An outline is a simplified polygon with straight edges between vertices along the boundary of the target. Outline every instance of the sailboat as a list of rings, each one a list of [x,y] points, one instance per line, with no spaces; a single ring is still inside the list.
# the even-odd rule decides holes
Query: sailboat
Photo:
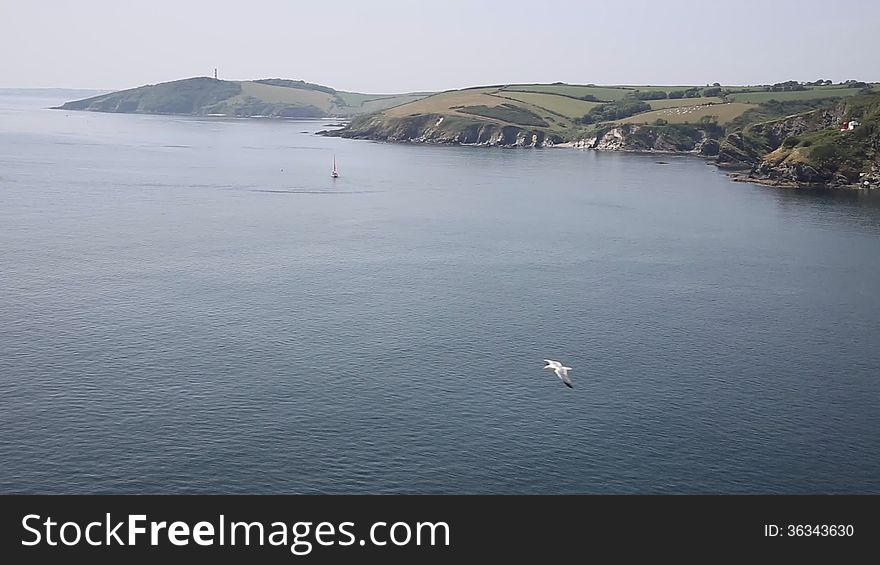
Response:
[[[339,176],[337,171],[336,162],[335,156],[334,155],[333,165],[333,169],[331,173],[331,177],[335,179]]]

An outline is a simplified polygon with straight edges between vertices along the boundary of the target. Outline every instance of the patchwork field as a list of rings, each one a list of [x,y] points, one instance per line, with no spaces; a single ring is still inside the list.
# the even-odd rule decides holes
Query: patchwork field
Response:
[[[620,101],[632,96],[634,89],[672,91],[690,88],[672,86],[608,87],[559,84],[520,84],[497,87],[487,87],[445,92],[386,110],[388,116],[402,117],[429,113],[467,115],[524,125],[538,124],[528,114],[540,115],[550,126],[567,128],[601,103],[578,99],[589,94],[603,100]],[[659,118],[670,123],[696,123],[705,116],[716,116],[719,123],[727,123],[758,103],[769,100],[808,99],[835,96],[850,96],[857,93],[858,89],[847,88],[819,87],[804,91],[784,92],[752,92],[729,95],[727,104],[721,97],[709,97],[645,100],[652,110],[616,121],[623,123],[652,123]],[[466,109],[466,107],[492,108],[511,102],[524,109],[523,122],[515,121],[518,113],[510,110],[500,112]],[[501,120],[500,115],[505,115],[511,119]]]
[[[395,107],[385,111],[385,115],[396,117],[401,117],[425,114],[441,114],[449,112],[459,107],[472,106],[484,106],[491,107],[500,105],[509,102],[503,98],[490,95],[499,89],[493,88],[472,89],[444,92],[403,105]]]
[[[366,113],[379,111],[418,100],[431,95],[433,93],[413,93],[393,95],[383,94],[368,94],[337,91],[337,97],[342,100],[348,109],[357,109],[359,112]]]
[[[808,90],[791,92],[764,92],[762,87],[753,87],[754,91],[727,95],[727,89],[742,89],[747,87],[663,86],[602,86],[553,83],[497,85],[442,92],[388,109],[355,126],[364,130],[359,133],[383,131],[409,132],[397,120],[433,116],[444,120],[417,120],[412,123],[427,129],[426,135],[449,135],[452,140],[487,130],[483,127],[513,126],[540,131],[557,139],[586,138],[599,129],[612,124],[632,124],[665,125],[713,123],[724,126],[733,122],[738,127],[758,115],[753,112],[742,115],[750,109],[768,109],[761,101],[788,97],[795,99],[781,104],[811,105],[807,101],[833,96],[851,96],[859,91],[855,88],[814,87]],[[721,92],[718,96],[651,100],[649,92],[702,91],[707,87]],[[382,117],[395,119],[382,125]],[[602,102],[584,99],[594,97]]]
[[[562,95],[531,92],[522,92],[505,90],[495,93],[496,96],[502,97],[526,103],[569,118],[579,118],[601,103],[581,100]]]
[[[518,85],[507,85],[500,90],[507,91],[532,92],[555,94],[577,98],[584,96],[593,96],[602,101],[613,101],[620,100],[633,92],[633,90],[620,87],[606,87],[579,85],[557,84],[522,84]]]
[[[577,121],[602,103],[582,100],[571,96],[587,94],[622,100],[634,91],[621,88],[553,84],[549,85],[518,85],[486,87],[444,92],[386,110],[383,115],[398,118],[429,114],[455,116],[472,119],[484,119],[517,125],[543,127],[558,131],[584,128]],[[720,97],[700,97],[685,99],[666,99],[646,101],[652,110],[616,121],[620,123],[653,123],[659,119],[672,123],[697,123],[705,116],[715,116],[720,124],[726,123],[755,105],[743,103],[724,103]]]
[[[359,110],[359,113],[368,113],[380,111],[397,106],[418,100],[430,95],[430,93],[420,93],[416,94],[408,94],[366,99],[359,105],[350,104],[351,108]]]

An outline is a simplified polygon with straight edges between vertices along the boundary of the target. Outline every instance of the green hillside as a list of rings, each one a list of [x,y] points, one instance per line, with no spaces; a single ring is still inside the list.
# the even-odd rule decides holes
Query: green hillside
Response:
[[[575,98],[604,102],[620,100],[631,94],[634,89],[627,87],[605,87],[593,85],[574,85],[558,83],[552,84],[528,84],[508,85],[501,88],[500,90],[508,91],[529,92],[553,94]]]
[[[337,135],[357,137],[427,140],[440,143],[460,143],[476,138],[494,143],[503,129],[505,136],[513,135],[511,128],[519,128],[519,144],[524,136],[545,138],[554,142],[586,139],[615,125],[642,125],[656,128],[712,124],[720,126],[712,135],[734,125],[738,127],[765,117],[763,113],[775,111],[773,105],[783,101],[809,105],[832,99],[854,96],[875,89],[874,85],[852,81],[834,85],[827,81],[808,83],[788,81],[770,85],[750,86],[723,86],[717,83],[712,85],[678,86],[566,84],[514,84],[477,87],[443,92],[398,105],[384,111],[357,119]],[[677,138],[682,130],[668,131]]]
[[[285,79],[264,79],[253,81],[227,81],[204,77],[191,78],[135,88],[66,103],[58,108],[69,110],[132,113],[198,115],[207,116],[310,118],[334,117],[348,117],[363,113],[379,111],[426,97],[429,93],[415,93],[392,95],[340,92],[328,87],[302,81]]]
[[[416,124],[440,132],[444,139],[462,139],[453,128],[459,128],[460,132],[504,128],[522,128],[549,138],[566,141],[586,136],[604,124],[623,123],[653,123],[659,119],[669,123],[695,124],[710,118],[717,123],[725,123],[757,105],[729,102],[721,96],[703,96],[703,88],[691,87],[695,97],[668,99],[665,90],[662,98],[649,87],[606,87],[591,85],[546,84],[519,84],[469,88],[443,92],[391,108],[380,113],[355,120],[342,135],[383,137],[385,131],[396,137]]]

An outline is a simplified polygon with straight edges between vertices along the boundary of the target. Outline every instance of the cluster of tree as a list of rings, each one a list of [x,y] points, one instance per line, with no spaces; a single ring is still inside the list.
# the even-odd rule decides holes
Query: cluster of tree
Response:
[[[633,97],[639,100],[658,100],[667,98],[667,93],[664,91],[654,90],[649,91],[636,91],[633,93]]]
[[[717,85],[705,88],[692,87],[685,90],[676,90],[668,92],[655,90],[647,91],[636,91],[630,96],[639,100],[650,100],[673,99],[706,97],[715,97],[723,95],[723,89]]]
[[[810,82],[800,82],[792,80],[763,86],[764,91],[782,92],[783,91],[800,91],[805,90],[809,87],[824,86],[832,85],[833,81],[825,79],[820,79]],[[839,83],[841,86],[853,88],[864,88],[869,85],[864,82],[850,79]]]
[[[671,99],[692,98],[697,98],[703,96],[709,97],[722,95],[722,89],[719,85],[714,87],[702,88],[694,87],[683,90],[671,91],[667,94],[667,98]]]
[[[649,111],[652,108],[644,101],[632,99],[626,99],[618,101],[600,105],[593,108],[578,121],[583,124],[590,124],[621,119],[643,112]]]
[[[772,85],[764,87],[764,91],[780,92],[795,91],[800,91],[807,90],[805,85],[797,81],[791,80],[789,81],[775,83]]]

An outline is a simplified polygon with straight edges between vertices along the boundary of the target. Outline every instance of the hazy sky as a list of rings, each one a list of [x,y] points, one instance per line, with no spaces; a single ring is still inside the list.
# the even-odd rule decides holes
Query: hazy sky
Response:
[[[119,89],[187,77],[210,75],[217,66],[222,79],[244,79],[277,77],[301,79],[347,90],[377,93],[441,89],[514,82],[563,82],[609,84],[752,84],[788,80],[841,79],[880,80],[880,2],[873,0],[796,1],[714,0],[589,1],[585,0],[426,1],[160,0],[133,2],[125,0],[0,0],[0,87],[54,87]]]

